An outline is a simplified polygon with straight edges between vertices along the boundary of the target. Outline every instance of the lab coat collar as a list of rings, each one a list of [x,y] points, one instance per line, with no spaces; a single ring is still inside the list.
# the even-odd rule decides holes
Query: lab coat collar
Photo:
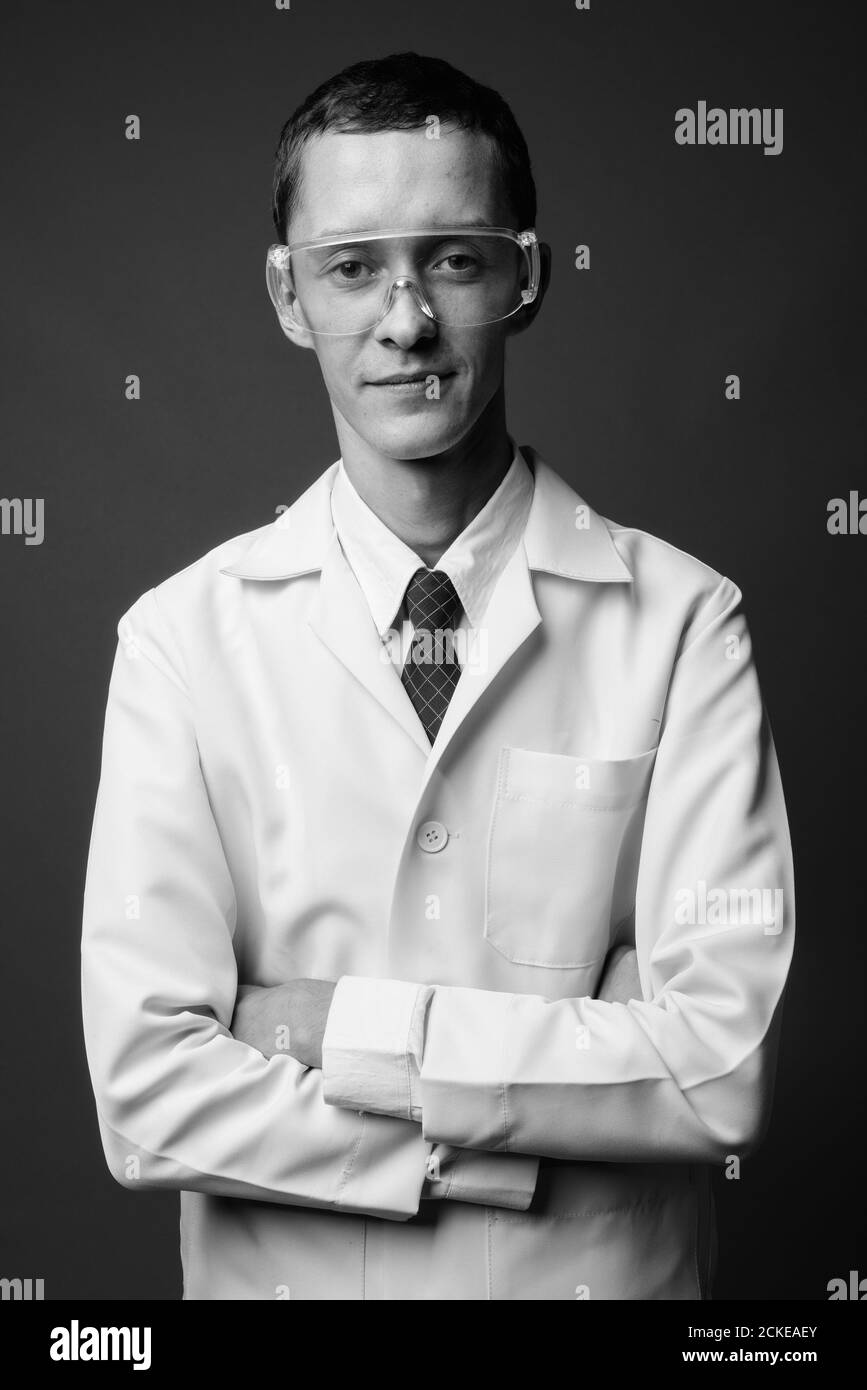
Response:
[[[522,453],[535,473],[536,487],[524,537],[524,546],[529,568],[576,580],[603,582],[632,581],[632,574],[616,547],[607,523],[529,446],[522,446]]]
[[[238,578],[257,580],[282,580],[321,570],[334,528],[330,501],[333,484],[340,464],[340,459],[327,468],[305,491],[302,495],[273,522],[240,540],[249,542],[236,562],[221,568],[220,573]]]
[[[632,581],[632,574],[618,551],[606,522],[528,445],[520,449],[535,474],[534,496],[524,536],[524,548],[529,569],[547,572],[571,579],[598,582]],[[237,560],[219,571],[231,577],[255,580],[285,580],[322,569],[335,533],[330,503],[331,490],[341,460],[329,466],[277,520],[244,538],[248,543]]]

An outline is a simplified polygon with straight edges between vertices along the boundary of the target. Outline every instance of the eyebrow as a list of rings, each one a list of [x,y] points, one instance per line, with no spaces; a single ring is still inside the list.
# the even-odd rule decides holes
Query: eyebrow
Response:
[[[453,227],[466,230],[487,228],[494,225],[486,219],[480,218],[459,222],[434,222],[423,228],[410,230],[428,231],[433,232]],[[318,239],[333,236],[357,237],[365,232],[372,233],[380,230],[376,228],[364,228],[362,233],[357,229],[335,228],[322,230],[314,239]],[[398,231],[397,234],[406,234]]]

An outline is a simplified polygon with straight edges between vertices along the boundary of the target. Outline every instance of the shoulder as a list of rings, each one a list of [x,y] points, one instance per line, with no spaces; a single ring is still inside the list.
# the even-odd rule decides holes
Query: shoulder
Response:
[[[242,579],[279,579],[307,573],[319,568],[333,529],[330,507],[330,495],[337,464],[332,464],[307,487],[291,506],[278,509],[277,517],[258,528],[230,537],[141,595],[120,621],[148,614],[156,621],[162,613],[162,621],[192,634],[208,630],[239,594]]]
[[[127,610],[128,615],[154,596],[159,607],[171,612],[180,609],[218,587],[222,570],[236,563],[262,538],[266,537],[274,529],[275,521],[230,538],[218,544],[190,563],[144,591]]]
[[[614,545],[632,575],[632,582],[639,604],[678,609],[687,623],[703,614],[708,621],[716,614],[732,610],[742,603],[742,591],[731,578],[696,556],[656,535],[641,529],[620,524],[607,518],[602,518]]]
[[[712,566],[654,534],[605,517],[532,449],[528,455],[534,466],[536,482],[533,503],[524,540],[531,568],[577,579],[612,583],[623,604],[628,605],[637,617],[663,616],[670,622],[679,611],[686,616],[716,594],[723,603],[741,595],[735,584]]]

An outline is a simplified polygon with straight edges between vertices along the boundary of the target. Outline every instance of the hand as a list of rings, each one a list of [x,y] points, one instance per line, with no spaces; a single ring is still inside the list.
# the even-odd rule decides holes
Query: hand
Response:
[[[638,971],[637,956],[635,949],[626,945],[613,947],[606,959],[596,997],[607,1002],[627,1003],[631,999],[642,1000],[643,994]]]
[[[255,1048],[267,1057],[286,1052],[307,1067],[322,1068],[322,1044],[328,1014],[335,986],[334,982],[311,979],[297,979],[274,987],[240,986],[237,991],[235,1012],[231,1024],[231,1032],[235,1038]]]

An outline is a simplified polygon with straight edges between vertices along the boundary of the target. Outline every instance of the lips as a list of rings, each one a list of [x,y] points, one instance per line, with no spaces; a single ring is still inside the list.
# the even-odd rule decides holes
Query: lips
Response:
[[[437,372],[431,369],[422,372],[403,374],[395,374],[388,377],[366,383],[373,386],[400,386],[426,384],[431,376],[442,380],[455,374],[451,371]]]
[[[403,385],[415,383],[419,383],[425,380],[425,376],[399,376],[387,378],[371,384],[378,385]]]

